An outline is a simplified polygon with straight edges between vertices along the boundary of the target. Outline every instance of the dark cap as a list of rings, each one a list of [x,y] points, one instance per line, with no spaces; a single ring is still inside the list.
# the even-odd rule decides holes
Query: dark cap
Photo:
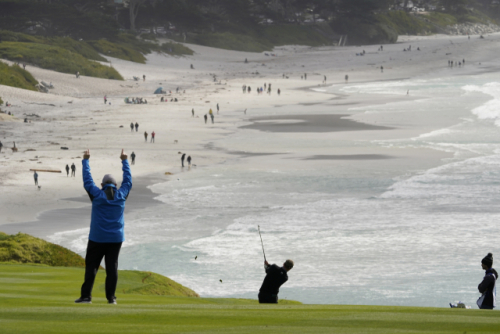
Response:
[[[103,177],[102,184],[114,184],[116,185],[117,183],[114,177],[110,174],[107,174]]]
[[[485,265],[489,268],[491,268],[493,264],[493,257],[492,253],[488,253],[487,256],[482,259],[481,263]]]

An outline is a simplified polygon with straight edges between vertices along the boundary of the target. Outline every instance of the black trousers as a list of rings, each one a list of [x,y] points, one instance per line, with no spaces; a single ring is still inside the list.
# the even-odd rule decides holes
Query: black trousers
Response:
[[[278,295],[268,294],[260,292],[259,292],[258,296],[259,300],[259,303],[264,303],[277,304],[278,302]]]
[[[108,300],[115,299],[115,294],[118,278],[118,258],[122,243],[99,243],[89,240],[88,243],[85,261],[86,265],[85,276],[85,280],[81,289],[81,298],[91,298],[95,278],[101,262],[104,256],[106,271],[106,278],[105,285],[106,297]]]

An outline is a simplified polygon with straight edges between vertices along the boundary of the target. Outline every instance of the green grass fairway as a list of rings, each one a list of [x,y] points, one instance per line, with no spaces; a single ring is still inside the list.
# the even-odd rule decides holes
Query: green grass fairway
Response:
[[[118,305],[107,305],[103,291],[104,274],[100,272],[94,288],[93,305],[77,305],[72,302],[77,298],[83,277],[83,269],[13,264],[0,264],[0,333],[192,333],[401,333],[468,333],[500,333],[500,317],[498,312],[491,311],[425,308],[358,306],[313,305],[301,305],[291,302],[274,306],[260,305],[255,301],[249,300],[172,297],[123,293],[123,289],[131,291],[131,285],[142,284],[137,279],[138,272],[120,272],[120,282],[117,291]]]

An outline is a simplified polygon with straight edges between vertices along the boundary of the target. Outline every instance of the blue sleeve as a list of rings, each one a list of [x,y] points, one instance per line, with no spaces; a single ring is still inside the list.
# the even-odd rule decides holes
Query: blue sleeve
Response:
[[[129,160],[122,160],[123,180],[120,189],[117,191],[124,197],[122,198],[127,198],[131,189],[132,189],[132,177],[130,167],[128,161]]]
[[[83,160],[82,161],[82,171],[84,187],[91,197],[91,199],[98,196],[100,192],[100,190],[94,183],[93,179],[91,175],[90,170],[89,160],[85,159]]]

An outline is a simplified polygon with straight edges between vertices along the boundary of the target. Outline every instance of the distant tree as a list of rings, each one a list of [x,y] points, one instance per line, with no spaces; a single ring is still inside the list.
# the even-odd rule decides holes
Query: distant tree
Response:
[[[465,6],[467,5],[469,1],[467,0],[440,0],[440,3],[446,10],[451,11],[459,11],[464,10]]]
[[[138,15],[140,6],[144,4],[147,0],[124,0],[123,2],[126,7],[128,7],[129,11],[130,27],[130,29],[135,31],[136,29],[136,24],[135,24],[137,16]]]
[[[386,10],[389,8],[390,0],[341,0],[338,5],[339,11],[340,12],[352,17],[367,18],[372,16],[376,12],[380,10]]]

